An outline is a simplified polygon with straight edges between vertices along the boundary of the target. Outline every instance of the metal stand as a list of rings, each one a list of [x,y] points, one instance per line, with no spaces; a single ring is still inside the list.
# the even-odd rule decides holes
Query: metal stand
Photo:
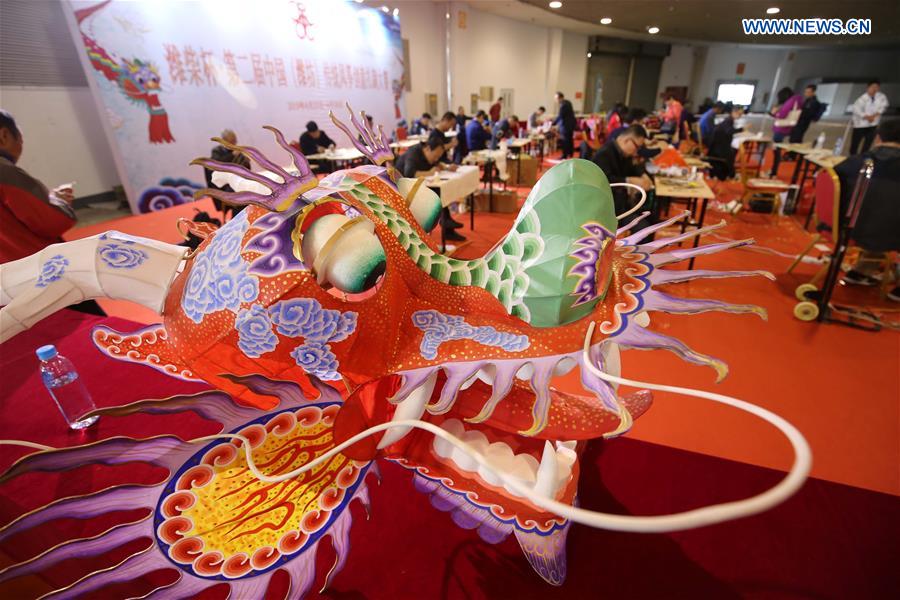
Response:
[[[816,320],[821,323],[830,322],[868,331],[878,331],[882,328],[878,323],[872,324],[874,315],[849,307],[831,304],[831,299],[841,271],[841,267],[874,169],[873,159],[866,159],[859,173],[849,202],[844,214],[840,215],[841,224],[833,253],[824,282],[820,290],[810,291],[804,294],[805,300],[795,306],[794,315],[803,320],[809,321]]]

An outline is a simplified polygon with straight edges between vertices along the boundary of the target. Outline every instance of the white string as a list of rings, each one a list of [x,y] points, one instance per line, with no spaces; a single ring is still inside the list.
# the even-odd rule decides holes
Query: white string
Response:
[[[627,183],[613,183],[609,187],[614,187],[618,186],[623,187],[631,187],[637,189],[641,194],[641,198],[637,205],[622,214],[617,216],[617,220],[621,220],[629,216],[640,209],[646,201],[647,197],[646,191],[641,187],[635,184]]]
[[[631,516],[602,513],[579,508],[536,494],[531,486],[492,465],[484,455],[468,444],[435,424],[419,420],[404,420],[388,422],[370,427],[293,471],[275,476],[265,475],[255,465],[249,440],[242,435],[225,433],[201,437],[189,441],[194,443],[218,439],[236,439],[242,442],[248,468],[261,481],[275,483],[287,480],[314,469],[345,449],[372,435],[395,427],[416,428],[429,432],[463,451],[479,465],[489,470],[508,487],[537,506],[572,521],[596,528],[628,532],[663,533],[688,529],[715,524],[763,512],[782,502],[795,493],[805,481],[811,468],[811,452],[807,442],[799,431],[784,419],[763,408],[728,396],[686,388],[634,381],[603,372],[591,363],[589,354],[595,323],[590,323],[583,348],[583,363],[593,374],[607,382],[693,396],[732,406],[761,418],[779,429],[789,440],[795,453],[795,460],[787,476],[767,491],[745,500],[724,503],[667,515],[649,516]],[[36,444],[11,440],[0,440],[0,442],[41,447]]]

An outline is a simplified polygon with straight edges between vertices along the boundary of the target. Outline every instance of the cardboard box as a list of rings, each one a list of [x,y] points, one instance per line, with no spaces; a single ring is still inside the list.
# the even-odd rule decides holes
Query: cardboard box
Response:
[[[496,188],[493,193],[493,212],[498,213],[517,213],[519,209],[518,195],[514,190],[502,191]],[[475,196],[475,207],[476,213],[481,212],[490,212],[490,206],[489,195],[487,191],[480,191]]]
[[[537,180],[537,160],[533,157],[521,152],[517,160],[510,160],[508,163],[508,169],[510,177],[509,184],[512,185],[530,187],[534,186]]]

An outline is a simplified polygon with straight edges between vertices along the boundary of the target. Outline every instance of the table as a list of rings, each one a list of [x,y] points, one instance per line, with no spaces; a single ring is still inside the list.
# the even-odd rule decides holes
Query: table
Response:
[[[330,550],[319,562],[316,580],[307,599],[363,597],[378,600],[402,598],[562,600],[603,596],[629,598],[691,597],[696,598],[888,598],[897,590],[896,558],[900,533],[900,514],[897,497],[811,478],[794,498],[768,512],[725,524],[669,534],[627,534],[573,526],[568,537],[568,579],[562,587],[551,587],[533,574],[513,536],[494,546],[481,541],[475,531],[458,528],[447,514],[434,509],[426,496],[414,491],[409,472],[396,464],[379,460],[382,480],[370,485],[371,515],[355,506],[348,560],[325,595],[318,593],[332,560]],[[126,332],[139,326],[120,319],[103,319],[63,310],[4,344],[0,362],[5,381],[0,393],[0,435],[58,446],[78,444],[80,435],[67,432],[40,383],[32,349],[52,341],[74,362],[99,405],[112,405],[202,390],[202,386],[176,381],[146,367],[122,363],[99,356],[90,339],[89,328],[102,322]],[[627,438],[591,442],[581,460],[580,506],[620,514],[660,514],[750,496],[775,483],[783,474],[773,470]],[[55,498],[84,493],[115,482],[125,468],[85,467],[74,478],[49,473],[21,476],[0,486],[0,524]],[[191,413],[174,416],[135,416],[103,419],[85,435],[100,439],[118,435],[148,436],[169,433],[185,438],[213,433],[213,425]],[[44,536],[20,535],[3,545],[3,567],[13,560],[24,560],[70,536],[98,533],[116,523],[137,518],[133,511],[99,519],[58,521],[42,529]],[[104,557],[70,560],[36,575],[0,584],[0,598],[33,598],[70,583],[90,570],[110,567],[125,558],[121,552]],[[174,570],[136,577],[92,597],[139,597],[172,580]],[[158,481],[158,471],[135,462],[127,467],[142,482]],[[1,469],[29,451],[20,448],[0,447]],[[285,596],[284,580],[276,577],[269,592],[275,599]],[[137,539],[123,547],[135,551],[147,544]]]
[[[318,153],[306,156],[309,161],[319,160],[324,160],[333,162],[337,164],[340,163],[352,163],[366,158],[364,154],[355,148],[337,148],[332,151],[327,151],[322,153]]]
[[[687,155],[682,155],[682,157],[688,167],[695,167],[699,169],[703,169],[708,168],[711,166],[709,162],[701,158],[695,156]]]
[[[790,214],[796,211],[796,207],[799,201],[800,195],[809,175],[815,175],[815,169],[810,173],[810,163],[820,168],[833,168],[847,158],[835,154],[829,149],[817,149],[805,144],[776,144],[776,147],[796,153],[798,157],[791,179],[791,185],[796,187],[789,207],[785,206],[785,213]],[[814,206],[813,204],[807,219],[806,226],[808,228]]]
[[[433,176],[425,178],[424,185],[435,191],[439,195],[443,208],[467,198],[470,211],[470,228],[474,230],[474,223],[475,203],[472,195],[478,190],[480,183],[479,170],[477,166],[471,165],[462,165],[457,167],[456,171],[443,170],[438,172]],[[441,232],[442,251],[447,251],[442,227]]]
[[[656,197],[685,200],[688,208],[691,212],[690,218],[681,221],[681,232],[684,233],[689,226],[699,229],[703,227],[708,200],[716,198],[714,193],[701,176],[695,179],[664,177],[656,177],[654,180]],[[699,236],[695,236],[692,243],[692,247],[697,247],[699,243]],[[693,256],[689,262],[688,269],[693,268],[694,260]],[[700,204],[699,215],[697,211],[698,201]]]
[[[761,135],[761,133],[743,133],[734,134],[731,146],[736,150],[740,148],[741,144],[745,141],[749,141],[767,143],[773,143],[773,138]]]
[[[389,144],[390,148],[396,151],[401,150],[405,150],[420,143],[420,140],[416,139],[411,139],[407,138],[398,142],[393,142]]]
[[[496,150],[484,149],[469,152],[462,162],[469,164],[473,164],[484,165],[485,173],[487,179],[489,196],[489,209],[493,212],[493,185],[494,181],[493,170],[493,166],[496,165],[502,182],[508,180],[507,167],[507,153],[502,150]]]

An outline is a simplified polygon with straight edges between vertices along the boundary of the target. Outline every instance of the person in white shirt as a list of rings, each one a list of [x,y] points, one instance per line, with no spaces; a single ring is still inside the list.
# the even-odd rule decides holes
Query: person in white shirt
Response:
[[[852,123],[853,127],[850,150],[850,156],[867,151],[872,145],[881,116],[889,105],[886,95],[880,91],[880,81],[874,80],[867,85],[866,92],[857,99],[852,106]],[[858,148],[862,142],[862,149]]]

